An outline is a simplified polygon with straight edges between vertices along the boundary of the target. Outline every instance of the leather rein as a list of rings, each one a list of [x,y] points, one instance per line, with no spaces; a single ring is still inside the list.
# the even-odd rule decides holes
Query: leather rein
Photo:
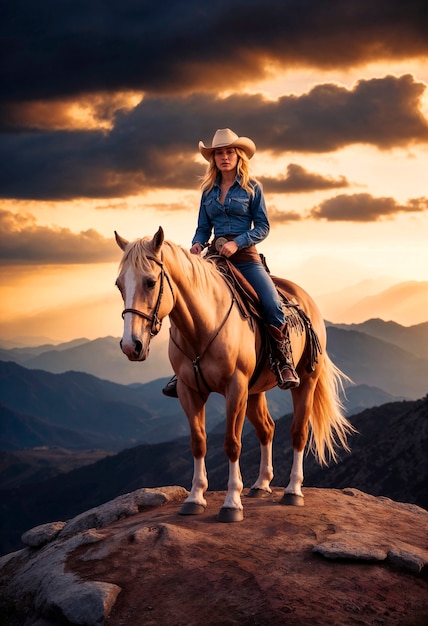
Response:
[[[174,299],[174,293],[170,279],[163,266],[163,262],[151,256],[147,256],[146,258],[156,263],[161,268],[160,277],[160,286],[157,300],[153,311],[153,315],[151,316],[134,308],[125,308],[121,313],[123,319],[126,313],[132,313],[145,319],[151,323],[151,327],[150,332],[151,336],[155,336],[160,332],[162,325],[162,321],[158,315],[164,290],[164,279],[166,278],[173,297]]]

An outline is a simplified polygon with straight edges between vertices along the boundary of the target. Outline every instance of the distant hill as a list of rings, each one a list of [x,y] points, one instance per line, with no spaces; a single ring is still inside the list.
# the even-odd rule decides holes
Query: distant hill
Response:
[[[379,285],[372,281],[363,281],[363,282],[332,293],[317,296],[316,300],[326,318],[330,319],[337,323],[361,323],[368,319],[379,318],[386,320],[393,320],[408,325],[420,324],[426,321],[428,306],[428,281],[410,281],[399,283],[379,291]]]
[[[193,465],[188,439],[184,439],[152,445],[142,445],[101,460],[96,463],[43,482],[0,492],[2,507],[2,552],[19,548],[19,537],[24,530],[41,523],[54,520],[63,520],[137,488],[177,484],[190,488]],[[366,410],[354,416],[351,420],[360,433],[350,439],[351,454],[341,453],[341,462],[328,468],[320,468],[311,455],[305,458],[305,486],[337,488],[353,487],[375,495],[381,495],[428,508],[428,396],[420,400],[397,402]],[[289,430],[291,415],[277,420],[274,444],[274,485],[283,486],[287,483],[291,466],[292,452]],[[226,488],[228,463],[223,450],[223,435],[209,435],[207,463],[210,490],[222,490]],[[257,476],[259,463],[259,444],[252,430],[243,440],[241,467],[245,487],[249,488]]]
[[[1,407],[0,450],[13,450],[30,445],[62,446],[71,449],[79,449],[91,447],[118,450],[144,442],[152,443],[174,439],[188,434],[188,423],[178,401],[163,396],[161,390],[167,379],[159,379],[145,385],[121,385],[97,378],[82,372],[69,372],[62,374],[53,374],[40,370],[27,369],[14,363],[0,362],[0,387]],[[207,426],[208,430],[224,419],[224,399],[217,394],[212,394],[207,404]],[[49,437],[49,426],[53,436]]]
[[[115,451],[144,442],[151,443],[172,440],[188,434],[188,423],[178,400],[165,397],[161,390],[167,379],[159,379],[143,385],[137,384],[124,386],[80,372],[69,372],[58,374],[25,368],[15,363],[0,361],[0,413],[2,418],[0,432],[0,450],[9,451],[42,446],[79,450],[91,448],[102,448]],[[364,384],[348,388],[345,403],[347,415],[368,407],[381,404],[399,398],[380,389]],[[292,410],[291,394],[274,387],[267,395],[270,412],[274,420]],[[207,404],[206,417],[208,433],[225,418],[225,399],[218,394],[211,394]]]
[[[377,317],[388,320],[405,318],[411,320],[416,324],[420,323],[420,320],[425,318],[424,314],[428,309],[428,281],[409,281],[395,285],[384,291],[376,295],[366,297],[352,305],[344,312],[342,318],[344,322],[351,321],[363,321],[373,317]]]
[[[25,448],[65,446],[68,450],[77,450],[92,448],[96,442],[96,438],[89,435],[85,435],[74,430],[50,424],[34,416],[14,411],[5,406],[0,404],[1,423],[0,436],[0,449],[13,451]]]
[[[168,358],[166,341],[153,343],[149,362],[130,362],[121,351],[119,344],[119,338],[111,337],[105,337],[94,340],[80,339],[55,346],[49,345],[27,348],[0,349],[0,360],[13,361],[32,369],[40,369],[54,373],[63,373],[69,371],[80,371],[92,374],[98,378],[109,380],[124,385],[135,383],[143,383],[173,374]]]
[[[428,390],[428,385],[422,381],[428,380],[428,322],[407,328],[396,323],[373,319],[360,324],[333,324],[328,321],[328,340],[327,349],[333,360],[338,359],[337,365],[357,383],[376,387],[397,398],[415,399],[424,395]],[[97,377],[124,385],[135,383],[145,383],[170,376],[172,372],[167,356],[167,337],[153,344],[148,362],[136,363],[128,361],[119,348],[119,338],[106,337],[91,341],[82,339],[57,346],[7,350],[0,350],[0,359],[13,361],[31,369],[41,369],[54,373],[63,373],[69,371],[82,371]]]
[[[423,323],[408,327],[403,326],[392,321],[386,322],[378,318],[376,319],[371,319],[359,324],[332,324],[327,321],[326,325],[335,327],[344,330],[350,330],[360,332],[377,338],[397,346],[408,352],[420,357],[428,358],[428,322]]]
[[[327,345],[329,354],[335,364],[357,384],[368,384],[379,388],[395,396],[400,396],[412,399],[424,396],[428,391],[428,359],[417,356],[393,344],[364,333],[351,330],[343,330],[334,326],[328,326],[327,331],[328,340]]]

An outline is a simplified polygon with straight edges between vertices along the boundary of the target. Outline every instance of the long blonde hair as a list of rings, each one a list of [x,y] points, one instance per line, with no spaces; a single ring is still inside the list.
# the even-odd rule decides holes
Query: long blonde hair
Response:
[[[258,181],[250,175],[250,171],[249,160],[246,154],[242,149],[237,147],[235,149],[238,156],[237,169],[237,174],[240,178],[240,186],[252,196],[254,196],[254,186]],[[213,188],[219,174],[219,171],[215,163],[214,150],[213,150],[210,156],[210,158],[205,175],[201,181],[201,190],[208,192]]]

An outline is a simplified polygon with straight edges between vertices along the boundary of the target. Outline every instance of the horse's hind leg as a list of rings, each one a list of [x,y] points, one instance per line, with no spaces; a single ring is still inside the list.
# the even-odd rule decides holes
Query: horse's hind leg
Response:
[[[308,378],[297,388],[292,390],[292,394],[294,410],[293,419],[290,431],[291,431],[293,450],[293,460],[289,482],[282,497],[281,504],[302,506],[304,503],[304,497],[301,489],[304,477],[303,470],[303,462],[304,450],[307,442],[309,429],[308,425],[313,403],[313,398],[316,385],[314,378]]]
[[[265,393],[260,393],[249,396],[247,410],[247,417],[254,427],[260,443],[260,461],[259,474],[257,479],[246,496],[254,498],[264,497],[271,492],[270,484],[273,478],[272,447],[275,426],[274,421],[269,413]]]

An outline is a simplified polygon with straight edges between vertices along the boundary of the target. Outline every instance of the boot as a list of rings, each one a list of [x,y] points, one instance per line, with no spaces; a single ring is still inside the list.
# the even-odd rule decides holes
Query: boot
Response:
[[[271,344],[272,352],[270,360],[271,362],[270,366],[277,379],[278,387],[283,390],[295,388],[300,384],[300,380],[294,367],[291,346],[288,331],[286,326],[281,329],[269,324],[268,329],[270,336],[275,340]]]
[[[177,387],[177,377],[174,375],[168,382],[164,388],[162,389],[162,393],[167,396],[169,397],[178,398]]]

